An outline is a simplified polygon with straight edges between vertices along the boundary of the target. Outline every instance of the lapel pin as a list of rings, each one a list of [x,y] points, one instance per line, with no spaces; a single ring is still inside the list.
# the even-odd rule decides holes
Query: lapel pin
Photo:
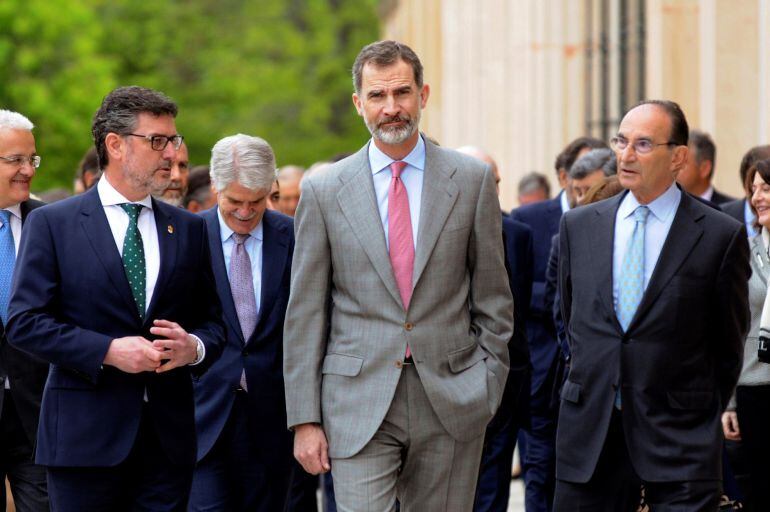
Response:
[[[167,228],[167,230],[169,234],[173,234],[174,233],[174,229],[172,225],[168,225]]]

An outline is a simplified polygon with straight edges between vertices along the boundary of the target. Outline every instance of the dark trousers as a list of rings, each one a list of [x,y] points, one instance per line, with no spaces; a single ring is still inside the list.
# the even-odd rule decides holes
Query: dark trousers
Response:
[[[288,503],[286,508],[286,512],[318,512],[316,493],[319,483],[319,477],[316,475],[311,475],[304,471],[301,465],[295,460],[292,464],[291,479]]]
[[[282,512],[286,505],[289,487],[292,456],[291,438],[285,428],[274,436],[265,435],[261,430],[258,414],[244,391],[238,391],[229,417],[218,439],[210,451],[197,465],[194,475],[189,510],[195,512],[218,511]]]
[[[749,476],[746,488],[746,509],[755,512],[770,511],[770,386],[739,386],[736,391],[737,412],[743,447]]]
[[[721,486],[719,480],[671,482],[643,482],[636,473],[632,465],[625,442],[620,411],[614,410],[609,430],[593,476],[588,483],[577,483],[557,480],[554,505],[554,512],[635,512],[639,506],[641,484],[645,486],[645,500],[649,505],[652,512],[668,512],[691,511],[708,512],[717,510],[720,498]]]
[[[114,467],[48,467],[48,485],[52,512],[124,512],[153,511],[182,512],[186,510],[191,485],[194,465],[177,465],[169,459],[145,410],[143,410],[139,431],[132,450],[126,460]]]
[[[2,412],[0,418],[0,501],[0,510],[5,510],[6,497],[4,479],[8,478],[17,512],[41,512],[49,510],[45,468],[34,463],[32,444],[23,428],[11,394],[8,389],[3,394]],[[0,379],[0,386],[4,385]]]
[[[474,505],[474,512],[504,512],[508,510],[513,455],[520,426],[515,414],[515,410],[520,386],[507,386],[499,409],[487,427],[485,437]]]

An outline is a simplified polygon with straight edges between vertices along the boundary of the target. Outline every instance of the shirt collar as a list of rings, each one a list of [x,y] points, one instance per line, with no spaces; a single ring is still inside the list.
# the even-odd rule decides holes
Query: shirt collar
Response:
[[[567,196],[566,190],[562,190],[560,193],[560,202],[562,213],[565,213],[571,209],[569,203]]]
[[[3,208],[2,209],[10,212],[12,216],[16,217],[17,219],[21,220],[21,214],[20,203],[19,203]]]
[[[395,160],[381,151],[372,140],[369,144],[368,153],[369,160],[372,170],[372,174],[376,174],[390,166]],[[421,135],[420,135],[416,144],[412,151],[402,160],[411,166],[421,171],[424,171],[425,157],[425,144]]]
[[[217,207],[217,216],[220,228],[220,237],[221,243],[223,243],[230,239],[234,232],[225,222],[220,210]],[[259,223],[249,234],[260,242],[263,240],[263,228],[264,216]]]
[[[666,191],[650,203],[646,205],[654,216],[661,222],[666,222],[670,216],[674,215],[681,197],[681,192],[678,188],[675,181]],[[633,213],[640,204],[635,197],[632,192],[628,192],[622,201],[618,213],[623,220],[633,214]]]
[[[148,209],[152,210],[152,202],[149,194],[144,198],[138,201],[130,201],[126,198],[111,185],[106,174],[105,173],[97,183],[97,188],[100,199],[103,206],[119,205],[125,203],[129,203],[140,204]]]
[[[704,192],[704,193],[699,196],[702,199],[709,201],[711,201],[714,193],[714,188],[713,186],[709,186]]]

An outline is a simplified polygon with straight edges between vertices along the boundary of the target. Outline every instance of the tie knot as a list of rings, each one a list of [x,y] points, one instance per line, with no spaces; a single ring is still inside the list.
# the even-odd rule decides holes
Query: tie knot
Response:
[[[250,235],[248,234],[243,234],[233,233],[232,235],[234,242],[238,245],[242,245]]]
[[[143,206],[141,204],[129,203],[124,203],[120,205],[123,210],[128,214],[130,220],[136,222]]]
[[[645,223],[650,212],[649,208],[646,206],[640,206],[634,211],[634,215],[636,222],[640,222],[643,224]]]
[[[407,165],[407,163],[403,161],[395,161],[390,164],[390,168],[392,172],[392,177],[401,179],[399,178],[404,169]]]
[[[7,210],[1,209],[0,210],[0,220],[2,220],[2,223],[5,227],[5,225],[9,225],[10,221],[11,212]]]

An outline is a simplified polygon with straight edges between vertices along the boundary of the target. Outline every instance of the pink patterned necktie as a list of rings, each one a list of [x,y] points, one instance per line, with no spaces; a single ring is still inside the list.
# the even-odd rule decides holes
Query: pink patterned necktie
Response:
[[[392,175],[388,196],[388,223],[389,255],[405,312],[408,310],[412,293],[412,284],[414,261],[415,255],[408,195],[400,176],[407,164],[402,161],[396,161],[390,164]],[[406,357],[410,357],[411,353],[410,349],[407,345]]]

